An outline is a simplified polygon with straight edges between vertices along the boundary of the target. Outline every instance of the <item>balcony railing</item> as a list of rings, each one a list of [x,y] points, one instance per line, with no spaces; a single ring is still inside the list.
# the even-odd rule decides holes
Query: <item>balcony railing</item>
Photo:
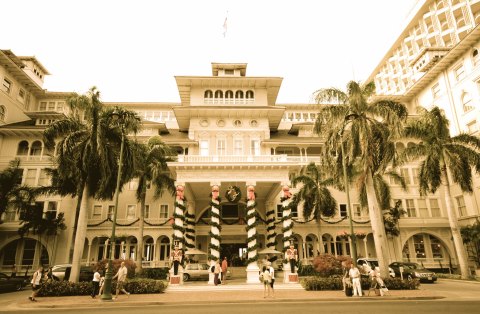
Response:
[[[216,155],[205,156],[195,155],[182,155],[178,156],[178,162],[181,163],[293,163],[297,164],[299,163],[320,162],[320,156],[290,156],[282,154],[283,155],[257,155],[259,156],[251,155],[247,156],[243,155],[226,155],[222,156]]]

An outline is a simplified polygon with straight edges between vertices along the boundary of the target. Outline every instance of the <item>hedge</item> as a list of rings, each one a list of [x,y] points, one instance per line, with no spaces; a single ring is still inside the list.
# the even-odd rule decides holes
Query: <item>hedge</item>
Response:
[[[90,295],[92,292],[92,282],[82,282],[74,283],[67,281],[50,281],[43,284],[39,292],[38,296],[67,296]],[[132,294],[144,294],[163,293],[166,288],[166,284],[164,281],[149,279],[134,279],[126,281],[124,286],[126,290]],[[116,280],[112,281],[112,292],[115,292]]]
[[[323,278],[325,277],[305,277],[300,279],[300,282],[304,289],[308,291],[329,290],[343,290],[342,277],[338,276]],[[384,282],[386,286],[389,290],[413,290],[418,289],[420,283],[418,279],[408,280],[402,280],[398,278],[385,278]],[[362,278],[361,283],[362,289],[367,290],[369,289],[371,281],[366,278]]]
[[[142,269],[142,271],[140,275],[138,275],[138,278],[145,278],[161,280],[166,280],[169,269],[166,267],[163,267],[159,268],[146,268]]]

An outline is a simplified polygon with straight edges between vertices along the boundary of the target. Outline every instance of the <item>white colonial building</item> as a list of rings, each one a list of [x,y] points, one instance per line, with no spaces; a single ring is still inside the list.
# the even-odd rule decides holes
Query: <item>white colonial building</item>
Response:
[[[322,141],[311,132],[318,108],[313,104],[278,104],[276,100],[283,79],[279,77],[252,77],[247,75],[247,63],[212,63],[212,74],[205,76],[175,76],[181,103],[106,103],[107,106],[121,106],[138,112],[144,122],[138,139],[147,139],[156,134],[178,151],[178,160],[168,165],[178,185],[185,186],[186,210],[193,217],[194,245],[198,250],[207,251],[210,240],[211,186],[219,185],[221,199],[221,256],[226,256],[233,265],[241,265],[247,256],[246,207],[247,186],[254,186],[260,223],[257,227],[259,251],[267,246],[267,213],[273,210],[278,251],[282,251],[281,195],[283,185],[289,184],[289,176],[310,162],[320,162],[323,148]],[[377,86],[377,93],[405,103],[413,115],[417,105],[428,107],[436,104],[445,109],[451,122],[452,133],[467,132],[478,134],[480,66],[478,21],[480,13],[480,1],[421,1],[393,46],[370,76]],[[22,183],[31,186],[49,185],[46,169],[51,166],[50,152],[45,149],[41,135],[46,125],[68,114],[65,100],[68,94],[47,91],[42,88],[43,79],[48,72],[35,57],[18,57],[8,50],[0,50],[0,169],[4,169],[13,158],[20,158],[23,171]],[[422,197],[418,194],[417,164],[402,167],[401,173],[408,185],[408,191],[402,191],[398,182],[390,181],[394,200],[401,200],[407,215],[400,219],[400,236],[387,239],[389,262],[400,260],[417,261],[432,269],[446,268],[457,265],[442,188],[435,194]],[[137,248],[139,233],[139,205],[135,199],[136,182],[132,181],[124,187],[119,200],[115,257],[134,259],[141,253],[144,267],[161,267],[167,265],[173,238],[172,226],[175,198],[167,194],[155,201],[151,190],[147,195],[147,207],[144,214],[143,248]],[[24,268],[41,263],[52,265],[71,262],[76,199],[57,196],[46,196],[36,200],[46,213],[65,213],[67,228],[56,236],[18,235],[19,215],[10,209],[4,213],[0,227],[0,267],[7,272],[14,263]],[[332,189],[339,205],[337,216],[317,222],[294,210],[294,241],[303,264],[322,252],[349,256],[352,243],[340,235],[349,228],[345,193]],[[106,258],[114,202],[91,199],[89,203],[88,227],[82,260],[87,264]],[[376,257],[368,212],[358,204],[356,190],[351,189],[354,229],[368,235],[356,243],[359,256]],[[480,179],[476,175],[473,194],[464,194],[454,188],[459,225],[472,224],[480,215]],[[229,201],[224,193],[233,187],[241,192],[241,198]],[[398,142],[398,148],[408,146],[408,142]]]

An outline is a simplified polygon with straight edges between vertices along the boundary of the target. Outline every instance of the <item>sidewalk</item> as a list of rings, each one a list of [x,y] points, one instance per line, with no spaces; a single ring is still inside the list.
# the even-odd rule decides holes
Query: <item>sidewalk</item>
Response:
[[[98,298],[93,299],[89,296],[47,297],[38,298],[38,302],[31,302],[27,298],[15,300],[0,311],[8,311],[24,309],[53,308],[97,308],[101,303],[101,307],[138,306],[153,305],[192,304],[231,303],[274,302],[283,302],[336,301],[364,301],[397,300],[401,299],[408,300],[414,299],[419,300],[444,298],[432,291],[420,290],[392,290],[388,292],[388,296],[375,296],[373,291],[367,297],[368,291],[365,291],[365,297],[346,297],[342,291],[306,291],[298,285],[277,284],[274,298],[263,298],[263,285],[252,285],[232,283],[220,286],[209,286],[203,283],[168,287],[165,293],[157,294],[127,295],[120,295],[116,301],[103,301]]]

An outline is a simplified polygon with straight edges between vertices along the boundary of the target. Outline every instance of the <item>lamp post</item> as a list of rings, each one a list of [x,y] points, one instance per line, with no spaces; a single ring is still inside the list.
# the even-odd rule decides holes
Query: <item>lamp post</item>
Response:
[[[356,267],[357,264],[357,257],[356,240],[356,236],[354,232],[351,206],[349,188],[349,181],[347,175],[347,168],[345,154],[344,144],[343,137],[345,128],[349,121],[354,119],[358,116],[355,114],[348,114],[345,118],[341,131],[339,133],[341,142],[342,162],[343,173],[345,189],[347,200],[347,207],[349,220],[350,232],[350,236],[352,244],[351,249],[353,262]]]
[[[116,185],[115,194],[115,202],[113,214],[112,225],[112,230],[110,240],[110,253],[108,261],[108,267],[105,276],[104,288],[103,293],[101,297],[102,300],[107,301],[112,300],[112,295],[111,291],[113,270],[112,259],[114,255],[115,245],[115,239],[116,223],[118,204],[119,193],[121,177],[123,159],[124,141],[124,133],[123,120],[119,116],[118,112],[114,112],[113,117],[118,121],[121,128],[121,141],[120,152]]]

